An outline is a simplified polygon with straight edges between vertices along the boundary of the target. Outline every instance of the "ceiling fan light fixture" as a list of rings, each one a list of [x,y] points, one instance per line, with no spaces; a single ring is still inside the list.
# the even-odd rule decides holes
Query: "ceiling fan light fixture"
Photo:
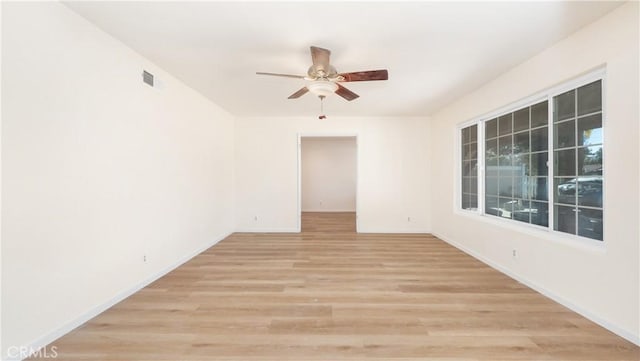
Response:
[[[323,96],[325,97],[333,93],[338,89],[338,85],[336,83],[326,80],[317,80],[310,82],[307,86],[308,90],[312,93],[318,96]]]

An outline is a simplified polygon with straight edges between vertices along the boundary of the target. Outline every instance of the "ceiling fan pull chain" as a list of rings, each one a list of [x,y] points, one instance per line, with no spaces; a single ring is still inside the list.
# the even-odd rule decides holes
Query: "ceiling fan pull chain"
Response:
[[[323,101],[325,97],[326,96],[320,95],[319,97],[321,102],[320,105],[320,114],[319,119],[326,119],[326,116],[324,115],[323,106]]]

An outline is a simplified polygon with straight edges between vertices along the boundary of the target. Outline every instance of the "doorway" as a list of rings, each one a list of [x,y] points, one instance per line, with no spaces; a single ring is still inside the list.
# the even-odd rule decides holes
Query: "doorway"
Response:
[[[357,232],[357,137],[353,135],[299,135],[299,183],[299,229],[303,232]]]

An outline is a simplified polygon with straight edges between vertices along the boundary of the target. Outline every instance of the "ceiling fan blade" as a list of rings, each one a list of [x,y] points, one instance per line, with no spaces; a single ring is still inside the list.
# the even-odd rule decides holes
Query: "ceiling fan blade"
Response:
[[[307,87],[304,87],[294,93],[287,98],[290,99],[294,99],[298,98],[303,95],[307,93],[309,91]]]
[[[344,78],[343,82],[365,81],[384,80],[388,80],[388,71],[385,69],[381,70],[377,70],[356,72],[338,74]]]
[[[262,72],[256,72],[257,75],[265,75],[283,77],[296,78],[303,79],[306,77],[304,76],[287,74],[276,73]]]
[[[311,52],[312,60],[314,66],[320,65],[324,70],[328,70],[330,66],[330,56],[331,52],[327,49],[311,46],[310,48]]]
[[[334,92],[338,95],[349,101],[351,101],[359,97],[360,96],[351,91],[338,83],[335,83],[338,85],[338,89]]]

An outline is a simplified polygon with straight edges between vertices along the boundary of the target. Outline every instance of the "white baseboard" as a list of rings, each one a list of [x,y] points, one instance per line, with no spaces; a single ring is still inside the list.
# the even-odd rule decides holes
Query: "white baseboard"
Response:
[[[406,229],[398,228],[380,228],[358,227],[358,233],[368,233],[391,234],[431,234],[430,230],[425,228]]]
[[[239,228],[241,229],[237,229],[233,232],[240,233],[298,233],[301,231],[297,228]]]
[[[476,252],[448,238],[434,232],[433,235],[447,243],[473,257],[506,275],[562,305],[603,327],[608,330],[633,343],[640,346],[640,335],[636,335],[611,323],[588,310],[587,310],[556,294],[542,286],[482,256]]]
[[[27,345],[22,349],[34,350],[38,350],[50,344],[108,309],[142,289],[188,261],[203,252],[228,236],[233,232],[229,231],[215,238],[212,242],[208,242],[175,262],[164,268],[157,273],[145,279],[141,282],[130,288],[123,290],[110,299],[94,307],[83,314],[49,333],[36,339]],[[23,359],[13,359],[9,358],[4,361],[20,361]]]
[[[302,210],[303,214],[305,212],[324,213],[323,212],[329,213],[334,212],[344,213],[347,212],[351,213],[355,213],[357,211],[354,209],[327,209],[324,208],[320,209],[308,209]]]

